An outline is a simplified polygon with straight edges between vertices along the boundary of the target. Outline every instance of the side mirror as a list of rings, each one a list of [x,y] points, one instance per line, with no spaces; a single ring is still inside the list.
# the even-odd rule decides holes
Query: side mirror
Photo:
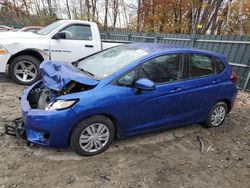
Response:
[[[138,80],[135,82],[135,88],[139,90],[151,91],[155,89],[155,85],[154,82],[151,81],[151,80],[144,78],[142,78]]]
[[[61,39],[65,39],[66,37],[66,33],[64,32],[60,32],[56,33],[53,37],[53,39],[57,39],[55,40]]]

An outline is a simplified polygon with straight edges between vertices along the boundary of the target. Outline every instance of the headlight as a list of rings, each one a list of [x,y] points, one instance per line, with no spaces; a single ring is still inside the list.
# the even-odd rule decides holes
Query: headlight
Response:
[[[0,45],[0,55],[4,55],[8,53],[8,52],[4,47]]]
[[[45,109],[47,111],[57,110],[61,110],[69,108],[73,106],[78,100],[79,99],[75,99],[71,100],[57,100],[54,102],[49,104]]]

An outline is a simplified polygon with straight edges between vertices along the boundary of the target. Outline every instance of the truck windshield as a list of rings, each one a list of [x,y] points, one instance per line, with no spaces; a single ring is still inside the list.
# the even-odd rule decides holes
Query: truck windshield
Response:
[[[131,47],[124,45],[125,46],[120,46],[116,47],[103,51],[91,56],[79,61],[77,66],[79,69],[92,75],[98,79],[102,79],[112,74],[136,60],[148,54],[148,52],[138,48]]]
[[[65,22],[61,20],[59,21],[57,21],[43,28],[36,32],[38,34],[42,35],[46,35],[53,31],[54,30],[59,26]]]

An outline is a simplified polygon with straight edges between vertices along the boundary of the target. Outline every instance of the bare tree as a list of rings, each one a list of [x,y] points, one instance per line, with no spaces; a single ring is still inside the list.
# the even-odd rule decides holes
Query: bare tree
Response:
[[[108,12],[109,0],[105,0],[105,7],[104,20],[104,29],[106,32],[107,28],[107,24],[108,16]]]
[[[195,33],[201,34],[205,34],[209,29],[211,32],[211,33],[215,33],[216,30],[218,25],[217,22],[219,21],[218,18],[218,14],[220,9],[224,10],[223,0],[201,0],[199,3],[194,5],[195,6],[193,23],[194,25]]]
[[[38,0],[34,0],[34,7],[36,7],[36,14],[39,15],[41,14],[40,1]]]
[[[52,4],[51,0],[47,0],[48,10],[49,10],[49,14],[52,18],[53,13],[52,10]]]
[[[26,12],[29,18],[30,12],[29,14],[29,9],[27,3],[27,1],[26,0],[22,0],[23,2],[23,4],[25,8]]]
[[[112,6],[113,10],[113,29],[115,29],[117,21],[118,11],[119,0],[113,0],[113,8]]]
[[[97,0],[91,0],[92,12],[92,21],[96,20],[95,19],[96,11],[96,6]]]
[[[80,19],[83,19],[83,0],[79,0],[80,8]]]
[[[67,0],[66,0],[66,4],[68,17],[69,19],[73,18],[71,16],[71,13],[69,5],[69,1]]]
[[[87,10],[87,20],[90,21],[90,4],[89,0],[85,0],[85,2]]]
[[[138,4],[137,15],[137,32],[141,31],[140,30],[140,14],[141,4],[141,0],[138,0]]]
[[[128,25],[128,21],[127,8],[125,3],[124,0],[122,0],[123,11],[124,19],[125,22],[127,26]]]

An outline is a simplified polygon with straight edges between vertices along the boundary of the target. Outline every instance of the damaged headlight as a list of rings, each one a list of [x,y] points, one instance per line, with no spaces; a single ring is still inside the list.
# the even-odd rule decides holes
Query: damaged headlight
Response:
[[[57,110],[61,110],[69,108],[73,106],[78,100],[79,99],[73,99],[71,100],[57,100],[49,104],[45,109],[47,111]]]

